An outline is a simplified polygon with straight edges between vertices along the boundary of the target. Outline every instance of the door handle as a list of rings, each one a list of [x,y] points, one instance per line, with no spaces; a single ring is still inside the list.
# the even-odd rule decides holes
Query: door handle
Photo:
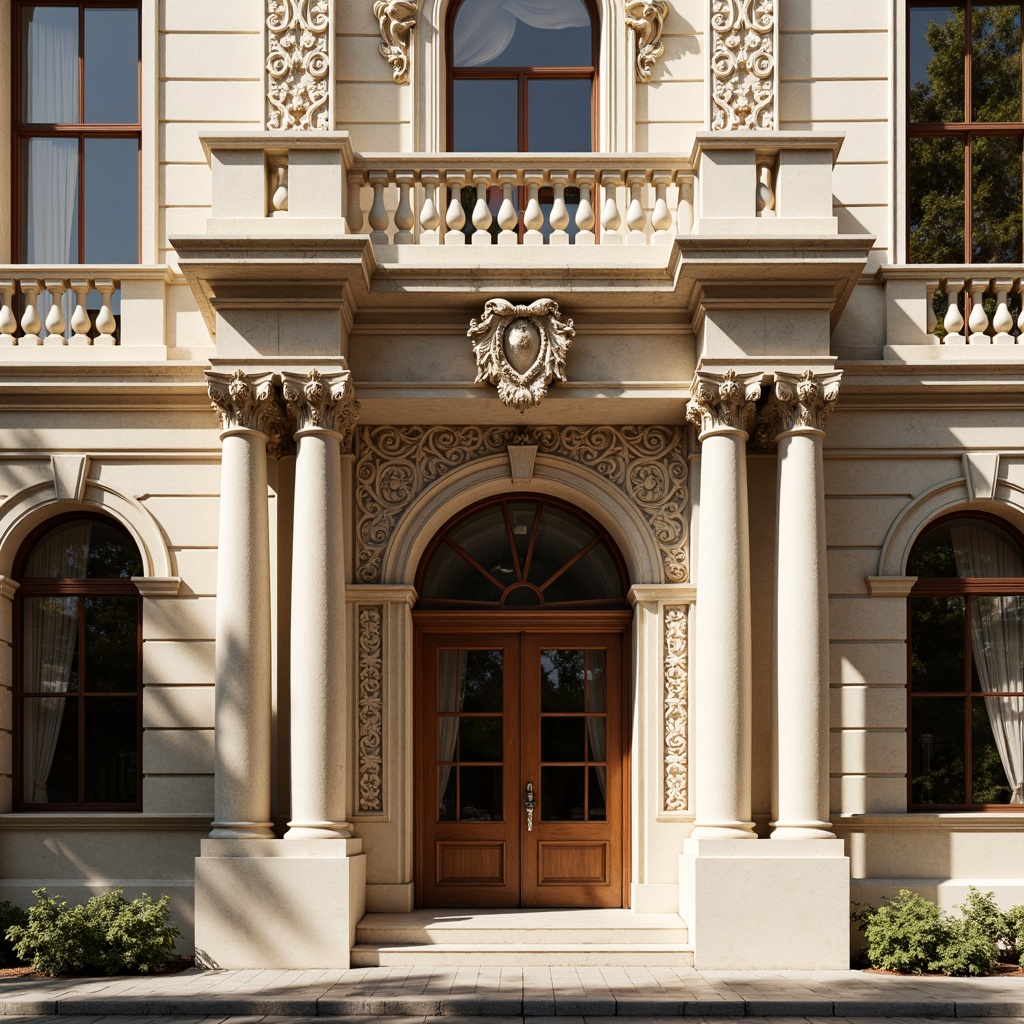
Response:
[[[535,806],[536,803],[534,795],[534,791],[532,782],[528,782],[526,786],[526,792],[524,800],[524,806],[526,810],[527,820],[527,831],[532,832]]]

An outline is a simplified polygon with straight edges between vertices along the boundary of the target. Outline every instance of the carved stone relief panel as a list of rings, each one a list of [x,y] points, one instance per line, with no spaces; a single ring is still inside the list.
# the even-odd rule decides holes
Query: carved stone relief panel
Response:
[[[711,28],[712,42],[711,65],[711,130],[735,130],[776,129],[778,124],[776,72],[777,50],[776,0],[711,0]]]
[[[661,41],[664,21],[668,14],[669,6],[667,0],[625,0],[625,18],[627,26],[634,31],[636,39],[636,69],[639,80],[645,82],[650,81],[655,63],[664,54],[664,45]]]
[[[383,606],[368,606],[359,608],[358,623],[358,737],[357,747],[358,811],[362,813],[384,812],[383,763]]]
[[[410,55],[410,35],[416,24],[419,7],[419,0],[376,0],[373,6],[374,16],[378,19],[382,41],[379,46],[379,52],[392,68],[393,77],[396,83],[406,83],[409,79]]]
[[[332,0],[266,0],[266,128],[273,130],[328,130],[332,129],[330,96],[333,88],[332,60]]]
[[[688,659],[687,608],[677,606],[664,609],[664,710],[663,733],[664,757],[664,785],[663,792],[664,810],[668,812],[686,811],[688,807]]]
[[[583,465],[620,490],[642,515],[656,539],[662,558],[664,582],[687,582],[687,470],[684,428],[669,426],[583,426],[530,428],[504,427],[399,427],[359,427],[356,477],[357,582],[380,583],[383,558],[395,528],[414,498],[432,483],[458,467],[495,454],[505,454],[510,445],[536,445],[539,453]]]

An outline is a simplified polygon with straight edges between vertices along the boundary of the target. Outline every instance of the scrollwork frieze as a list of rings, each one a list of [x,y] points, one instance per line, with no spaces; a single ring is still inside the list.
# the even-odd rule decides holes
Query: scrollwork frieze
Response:
[[[361,813],[384,812],[383,761],[383,634],[382,630],[383,610],[381,606],[362,607],[359,612],[358,651],[358,808]]]
[[[667,607],[664,612],[664,706],[663,729],[664,759],[664,786],[663,790],[664,810],[668,812],[686,811],[688,807],[688,652],[687,609],[683,607]]]
[[[267,78],[265,124],[270,130],[330,130],[330,93],[333,86],[330,50],[332,24],[330,0],[267,0],[266,68]]]
[[[712,130],[737,130],[776,129],[778,121],[776,107],[776,0],[712,0],[711,14],[712,46],[711,68],[712,74]]]

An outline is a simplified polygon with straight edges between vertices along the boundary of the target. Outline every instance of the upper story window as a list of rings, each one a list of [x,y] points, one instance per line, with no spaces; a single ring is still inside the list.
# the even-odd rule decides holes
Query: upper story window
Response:
[[[908,137],[909,260],[918,263],[1022,262],[1022,146],[1024,142],[1024,114],[1022,110],[1022,4],[966,1],[941,4],[920,0],[909,0],[908,49]]]
[[[51,522],[28,541],[15,566],[20,585],[15,601],[15,714],[15,795],[18,809],[138,809],[140,805],[141,739],[141,599],[131,577],[143,575],[138,547],[124,528],[104,517],[76,515]]]
[[[43,4],[14,1],[15,77],[13,121],[15,150],[14,229],[17,262],[41,264],[138,263],[140,256],[139,226],[140,103],[140,22],[138,1],[106,0],[102,4],[64,0]]]
[[[977,516],[942,519],[922,533],[911,553],[907,573],[919,577],[910,595],[910,808],[917,810],[978,809],[1024,805],[1024,547],[1019,536],[997,519]]]

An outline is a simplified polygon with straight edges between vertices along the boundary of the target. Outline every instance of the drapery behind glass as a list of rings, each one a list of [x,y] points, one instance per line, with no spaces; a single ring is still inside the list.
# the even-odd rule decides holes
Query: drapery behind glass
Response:
[[[1024,691],[1024,598],[1017,596],[977,597],[972,599],[971,634],[974,662],[983,690],[1008,695],[984,697],[985,704],[999,756],[1011,789],[1010,804],[1024,804],[1024,696],[1011,696],[1012,691]],[[952,526],[951,535],[958,576],[962,577],[1017,578],[1024,576],[1024,566],[1018,553],[996,534],[970,526]]]
[[[588,651],[587,656],[587,665],[588,711],[606,711],[606,672],[604,651]],[[588,716],[587,722],[591,761],[606,761],[606,717]],[[606,796],[606,766],[602,764],[595,768],[602,796]]]
[[[74,597],[47,596],[25,599],[22,607],[24,648],[22,687],[24,693],[64,694],[68,691],[78,630],[78,599]],[[23,799],[28,803],[48,803],[47,783],[54,758],[66,701],[57,695],[23,700]],[[86,576],[92,526],[76,523],[53,533],[34,548],[25,570],[27,578],[81,579]]]
[[[458,712],[462,706],[463,688],[467,664],[468,652],[463,650],[440,650],[439,654],[438,677],[438,711]],[[439,761],[452,761],[456,750],[460,719],[457,714],[439,717]],[[452,765],[439,765],[439,787],[438,800],[443,801],[451,774]]]
[[[454,38],[454,63],[460,67],[475,67],[485,65],[502,54],[513,38],[518,20],[534,28],[549,29],[577,28],[590,25],[590,17],[582,2],[553,2],[549,0],[471,0],[460,10],[456,20]]]

